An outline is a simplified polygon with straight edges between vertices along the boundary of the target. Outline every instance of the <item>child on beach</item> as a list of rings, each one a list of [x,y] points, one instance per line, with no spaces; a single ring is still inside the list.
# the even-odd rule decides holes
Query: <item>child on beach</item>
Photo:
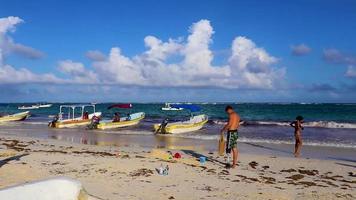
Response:
[[[304,123],[303,119],[304,120],[302,116],[297,116],[295,121],[293,121],[290,125],[290,126],[294,127],[295,131],[294,133],[295,135],[295,147],[294,156],[299,158],[301,149],[302,144],[302,140],[301,133],[304,128],[302,125]]]

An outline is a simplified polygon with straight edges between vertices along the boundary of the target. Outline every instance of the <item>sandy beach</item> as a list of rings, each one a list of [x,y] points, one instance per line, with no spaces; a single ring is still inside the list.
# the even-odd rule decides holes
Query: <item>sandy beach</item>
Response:
[[[59,176],[71,177],[80,181],[88,193],[100,199],[354,199],[356,195],[356,169],[355,161],[349,160],[327,160],[303,158],[295,158],[284,156],[274,156],[272,151],[268,154],[261,154],[241,153],[238,169],[224,169],[224,157],[218,156],[216,152],[196,151],[180,149],[169,150],[173,153],[178,152],[182,154],[182,159],[167,159],[167,149],[156,149],[133,146],[120,147],[87,145],[49,139],[37,139],[37,138],[2,135],[0,139],[0,188],[35,180]],[[161,166],[169,165],[169,172],[167,176],[159,175],[155,169]],[[196,158],[203,155],[208,158],[206,164],[200,164]]]

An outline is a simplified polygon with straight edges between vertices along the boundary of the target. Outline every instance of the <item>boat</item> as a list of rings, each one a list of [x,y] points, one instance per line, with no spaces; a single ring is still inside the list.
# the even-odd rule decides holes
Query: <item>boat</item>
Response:
[[[37,105],[25,106],[24,105],[17,108],[20,110],[27,110],[37,109],[41,108]]]
[[[95,116],[96,117],[101,117],[101,112],[96,112],[95,109],[95,105],[88,104],[85,104],[81,105],[62,105],[61,104],[59,113],[49,124],[49,126],[55,128],[67,128],[81,126],[89,125],[91,123],[91,119]],[[89,114],[86,110],[86,108],[92,108],[93,112]],[[66,115],[68,117],[64,117],[64,115],[63,110],[67,108],[68,112]],[[76,110],[78,114],[78,109],[79,110],[80,116],[76,118]]]
[[[154,129],[155,133],[164,134],[177,134],[196,131],[201,129],[208,121],[208,116],[204,114],[202,114],[194,116],[191,114],[191,116],[189,120],[177,122],[170,122],[166,119],[160,124],[154,124]],[[191,113],[196,112],[200,111],[200,108],[197,106],[189,104],[190,105],[181,104],[183,105],[174,105],[174,107],[190,110]]]
[[[58,199],[65,200],[63,199],[70,200],[80,200],[84,199],[89,200],[98,200],[98,198],[88,194],[85,190],[80,182],[76,180],[70,178],[64,177],[58,177],[54,178],[51,178],[43,180],[34,181],[16,185],[1,189],[0,190],[0,195],[1,199],[14,200],[51,200]]]
[[[52,104],[39,104],[38,107],[41,108],[48,108],[52,106]]]
[[[129,114],[129,116],[120,118],[120,121],[114,122],[111,120],[103,120],[97,125],[97,129],[105,130],[106,129],[110,129],[127,127],[136,125],[145,117],[145,113],[143,112],[139,112],[137,113]]]
[[[26,112],[15,113],[17,114],[6,115],[0,116],[0,122],[7,122],[16,121],[20,121],[24,120],[29,117],[30,113],[29,111],[24,111]]]
[[[21,110],[29,110],[43,108],[48,108],[52,106],[52,104],[36,104],[34,105],[28,106],[26,106],[22,105],[24,106],[19,106],[18,109]]]
[[[118,128],[127,127],[136,125],[145,117],[145,113],[143,112],[139,112],[135,113],[126,115],[128,116],[122,117],[118,117],[118,118],[117,121],[113,120],[103,120],[99,122],[96,127],[97,129],[101,129],[101,130]],[[109,106],[108,109],[119,108],[124,109],[128,109],[132,108],[132,104],[116,104]],[[117,115],[118,116],[118,113],[116,113]]]
[[[170,105],[175,105],[170,103],[165,103],[165,106],[161,108],[161,110],[168,111],[179,111],[184,109],[185,108],[181,108],[172,106]]]

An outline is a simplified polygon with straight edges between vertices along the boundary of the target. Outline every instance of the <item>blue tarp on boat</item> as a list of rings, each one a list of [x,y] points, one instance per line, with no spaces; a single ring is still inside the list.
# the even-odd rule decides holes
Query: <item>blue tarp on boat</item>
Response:
[[[201,108],[195,105],[187,104],[174,104],[170,106],[173,108],[181,108],[190,110],[192,112],[197,112],[201,110]]]

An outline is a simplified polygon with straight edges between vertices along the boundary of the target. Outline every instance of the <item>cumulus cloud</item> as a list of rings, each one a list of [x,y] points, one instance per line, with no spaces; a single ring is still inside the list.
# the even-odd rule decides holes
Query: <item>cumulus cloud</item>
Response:
[[[30,47],[27,47],[23,45],[14,43],[11,38],[7,37],[7,33],[15,31],[15,26],[18,24],[23,22],[23,20],[17,17],[9,17],[5,18],[0,18],[0,84],[8,84],[29,83],[27,82],[34,83],[62,83],[63,81],[52,74],[46,73],[48,74],[36,74],[25,68],[16,69],[10,65],[4,63],[5,56],[9,53],[20,53],[28,56],[33,58],[40,56],[38,51]]]
[[[50,74],[35,74],[25,69],[16,70],[15,68],[8,65],[0,65],[2,72],[0,79],[8,82],[16,80],[35,82],[52,81],[56,83],[91,84],[114,85],[124,85],[158,87],[207,87],[240,88],[269,89],[273,88],[284,79],[285,73],[285,68],[276,68],[274,65],[278,63],[278,59],[272,56],[264,49],[258,46],[250,39],[246,37],[236,37],[231,44],[231,54],[226,65],[213,65],[214,53],[210,48],[214,32],[213,28],[208,20],[201,20],[192,24],[188,31],[190,33],[186,39],[180,38],[163,41],[155,36],[149,35],[144,38],[144,44],[147,49],[140,54],[131,57],[125,56],[119,47],[112,47],[108,55],[106,55],[99,51],[89,51],[85,54],[91,61],[92,70],[84,66],[84,64],[70,60],[65,60],[58,62],[57,70],[66,76],[66,79],[62,79]],[[15,25],[23,21],[18,18],[7,18],[0,27],[3,36],[10,31],[14,31]],[[11,73],[16,78],[11,80],[8,78]],[[4,49],[0,47],[0,56]]]
[[[212,63],[214,55],[209,47],[212,42],[213,28],[208,20],[200,20],[192,25],[189,29],[189,35],[186,40],[181,39],[170,39],[165,42],[153,36],[148,36],[143,39],[147,50],[141,54],[131,57],[124,56],[119,47],[113,47],[105,60],[101,61],[94,61],[93,66],[101,82],[116,84],[138,85],[145,86],[165,86],[178,87],[182,86],[205,87],[246,88],[273,88],[277,80],[283,79],[285,74],[285,68],[279,69],[272,66],[277,63],[278,59],[268,54],[266,50],[257,46],[253,41],[245,37],[236,37],[232,44],[231,51],[232,53],[227,64],[215,67]],[[168,62],[168,57],[183,57],[180,61],[173,63]]]
[[[309,91],[314,92],[321,92],[319,91],[326,92],[331,92],[336,90],[336,88],[329,84],[322,83],[320,84],[312,84],[312,85],[309,89]]]
[[[87,58],[93,61],[104,61],[106,58],[106,56],[101,52],[97,50],[90,50],[92,51],[87,51],[85,55],[86,55]]]
[[[59,71],[70,76],[71,77],[71,81],[69,81],[73,83],[88,84],[93,84],[98,83],[97,75],[92,71],[90,70],[85,69],[84,65],[82,63],[74,62],[70,60],[63,60],[58,63],[58,67]]]
[[[0,18],[0,45],[2,60],[5,54],[6,55],[12,53],[22,56],[27,58],[34,59],[42,58],[45,54],[35,49],[31,47],[26,46],[22,44],[15,43],[12,39],[12,38],[7,35],[8,32],[14,32],[17,24],[23,23],[23,20],[17,17],[15,17],[9,16],[11,17],[4,18]]]
[[[307,44],[300,44],[298,45],[292,45],[291,48],[292,54],[296,56],[301,56],[309,54],[311,52],[311,48],[306,45]]]
[[[345,75],[348,77],[352,78],[356,78],[356,67],[351,65],[350,66],[349,65]]]
[[[340,51],[336,49],[325,49],[323,52],[323,56],[324,60],[330,63],[337,64],[354,65],[356,65],[356,55],[348,54]]]

